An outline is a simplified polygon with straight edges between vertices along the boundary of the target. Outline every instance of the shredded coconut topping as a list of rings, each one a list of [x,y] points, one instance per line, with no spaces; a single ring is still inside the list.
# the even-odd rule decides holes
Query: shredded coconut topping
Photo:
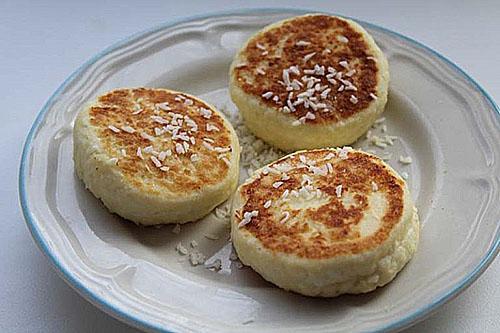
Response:
[[[213,124],[209,123],[208,124],[207,122],[206,127],[207,132],[214,131],[218,132],[220,131],[218,127]]]
[[[336,37],[339,42],[343,43],[347,43],[349,42],[348,38],[344,37],[346,36],[341,35],[337,35]]]
[[[202,142],[202,143],[204,147],[211,151],[214,150],[214,147],[209,143],[205,141]]]
[[[278,188],[282,185],[283,185],[284,182],[280,181],[276,181],[278,182],[274,182],[272,185],[273,187],[277,189]]]
[[[329,162],[326,163],[326,164],[328,172],[329,173],[333,173],[334,169],[333,171],[333,167],[331,163]]]
[[[142,147],[138,147],[136,153],[136,154],[140,159],[144,159],[141,148]]]
[[[155,104],[155,108],[158,108],[165,111],[170,111],[171,109],[168,102],[162,102],[164,103],[159,103]]]
[[[262,95],[263,98],[270,99],[273,95],[274,94],[270,91],[267,92],[263,94]]]
[[[126,132],[129,133],[134,133],[135,131],[135,129],[129,126],[122,126],[121,129]]]
[[[208,109],[201,107],[199,110],[200,113],[204,118],[209,119],[210,119],[212,115],[212,111]]]
[[[141,137],[150,141],[154,141],[154,137],[144,132],[143,132],[139,135],[141,135]]]
[[[109,125],[108,128],[109,129],[114,132],[116,133],[120,133],[122,131],[116,127],[112,125]]]
[[[262,68],[258,68],[257,67],[256,72],[261,75],[265,75],[266,73]]]
[[[399,162],[403,164],[411,164],[412,162],[412,158],[409,156],[400,156],[399,158]]]
[[[282,216],[280,220],[280,223],[283,224],[287,222],[290,217],[290,213],[288,211],[284,211]]]
[[[243,220],[239,223],[238,227],[241,227],[246,225],[251,222],[251,220],[253,217],[257,217],[259,213],[257,210],[254,210],[250,212],[244,212],[243,216]]]
[[[306,55],[303,57],[303,61],[306,62],[310,60],[316,53],[317,52],[312,52],[314,53],[310,53]]]
[[[225,157],[222,157],[222,161],[229,167],[231,166],[231,164],[229,160]]]
[[[299,40],[296,44],[298,46],[307,46],[311,44],[312,43],[303,40]]]
[[[337,197],[340,198],[342,195],[342,186],[341,184],[337,186],[336,185],[335,192]]]
[[[181,242],[179,242],[176,247],[177,248],[175,248],[177,252],[181,255],[186,255],[188,254],[188,250],[187,248],[183,246]]]
[[[352,148],[350,147],[347,146],[343,147],[338,150],[338,154],[339,158],[343,160],[347,159],[348,156],[348,152],[352,150]]]
[[[153,155],[154,156],[150,156],[150,158],[155,165],[155,166],[159,168],[162,167],[162,163],[159,161],[157,157]]]

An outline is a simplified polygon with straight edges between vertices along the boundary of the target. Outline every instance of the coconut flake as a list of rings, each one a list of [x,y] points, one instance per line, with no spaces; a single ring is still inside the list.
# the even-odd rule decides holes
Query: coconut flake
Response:
[[[277,189],[278,188],[282,185],[283,185],[284,182],[280,181],[277,181],[273,183],[272,186]]]
[[[155,104],[155,108],[158,108],[165,111],[170,111],[171,109],[168,102],[164,102],[162,103],[157,103]]]
[[[337,35],[336,38],[339,42],[343,43],[347,43],[349,42],[348,38],[342,35]]]
[[[326,163],[326,164],[328,172],[329,173],[333,173],[334,169],[333,171],[333,167],[331,163],[329,162]]]
[[[269,91],[267,92],[266,92],[263,94],[261,96],[266,99],[270,99],[273,95],[274,94],[270,91]]]
[[[343,147],[338,150],[338,155],[340,159],[344,160],[348,158],[348,152],[352,150],[352,148],[347,146]]]
[[[300,46],[307,46],[311,44],[312,43],[303,40],[299,40],[295,45]]]
[[[337,198],[340,198],[342,195],[342,186],[341,184],[337,186],[336,185],[335,191]]]
[[[138,147],[136,153],[136,154],[139,158],[144,160],[144,158],[142,152],[141,147]]]
[[[207,122],[206,127],[207,132],[214,131],[218,132],[220,131],[218,127],[213,124],[209,123],[208,124]]]
[[[229,167],[231,166],[231,164],[229,160],[225,157],[222,157],[222,161]]]
[[[412,162],[412,158],[409,156],[400,156],[399,158],[399,162],[403,164],[411,164]]]
[[[244,212],[243,216],[243,220],[239,223],[238,227],[241,227],[246,225],[251,222],[251,220],[253,217],[257,217],[259,213],[257,210],[254,210],[250,212]]]
[[[303,57],[303,61],[306,62],[310,60],[316,53],[317,52],[313,52],[311,53],[310,53],[306,55]]]
[[[205,141],[202,142],[202,143],[204,147],[211,151],[215,150],[214,149],[214,147],[209,143]]]
[[[135,129],[130,126],[122,126],[121,129],[126,132],[129,133],[134,133],[135,131]]]
[[[290,217],[290,213],[288,211],[284,211],[282,214],[282,216],[280,220],[280,223],[283,224],[287,222]]]
[[[188,254],[188,250],[187,248],[183,246],[181,242],[179,242],[176,247],[177,248],[175,248],[177,252],[181,255],[186,255]]]
[[[261,50],[265,51],[266,49],[266,47],[259,43],[256,43],[256,47]]]
[[[160,162],[156,156],[150,156],[151,161],[153,162],[155,166],[159,168],[162,167],[162,163]]]
[[[140,135],[141,137],[150,141],[154,141],[154,137],[144,132],[143,131]]]
[[[121,131],[120,129],[112,125],[109,125],[108,128],[109,129],[115,133],[120,133]]]

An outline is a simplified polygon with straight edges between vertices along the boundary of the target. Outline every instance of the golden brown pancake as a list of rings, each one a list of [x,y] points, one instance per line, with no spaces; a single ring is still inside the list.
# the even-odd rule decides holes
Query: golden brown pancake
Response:
[[[283,288],[314,296],[332,296],[348,292],[365,292],[389,282],[411,257],[415,249],[418,236],[418,220],[404,180],[378,157],[345,148],[336,150],[326,149],[298,152],[287,156],[258,171],[256,175],[239,187],[233,206],[232,236],[235,247],[243,263],[251,266],[268,280]],[[406,254],[398,262],[396,266],[386,270],[380,262],[385,257],[393,255],[397,248],[402,246]],[[310,269],[310,274],[323,270],[318,276],[299,280],[293,277],[305,274],[300,272]],[[376,282],[367,282],[366,277],[379,276]],[[331,278],[336,274],[341,274],[342,278]],[[351,276],[344,271],[352,269]],[[349,280],[353,284],[344,284]],[[278,266],[282,271],[276,272]]]
[[[136,222],[146,224],[176,222],[183,222],[201,217],[211,207],[226,199],[236,183],[239,148],[236,136],[230,124],[210,105],[190,95],[164,89],[137,88],[114,90],[101,96],[91,105],[80,114],[75,126],[75,156],[77,170],[84,181],[97,196],[113,211]],[[92,164],[94,155],[104,158],[104,162],[111,163],[111,171],[104,167],[103,172],[116,174],[118,183],[110,188],[121,187],[121,192],[129,190],[144,199],[149,198],[155,202],[151,208],[146,204],[131,211],[128,200],[120,198],[95,183],[94,178],[107,177],[98,173],[101,166]],[[193,198],[201,202],[205,193],[211,194],[199,209],[188,208],[195,213],[187,214],[179,201],[172,208],[171,213],[167,203],[163,209],[155,206],[165,200],[176,201]],[[150,214],[144,210],[150,208]]]
[[[90,108],[91,124],[97,128],[100,141],[104,149],[111,155],[118,153],[121,155],[121,149],[125,149],[126,156],[119,156],[117,164],[125,178],[145,191],[158,193],[162,187],[173,193],[182,193],[186,191],[197,190],[206,185],[217,184],[226,177],[229,167],[220,156],[231,157],[231,134],[220,114],[212,113],[210,119],[205,118],[197,109],[203,108],[210,111],[210,106],[200,100],[193,99],[185,94],[156,89],[137,88],[116,90],[98,98],[98,103]],[[155,128],[168,133],[164,128],[164,120],[172,120],[172,114],[180,114],[184,123],[187,115],[196,125],[197,131],[188,130],[193,127],[185,126],[185,136],[179,135],[173,140],[155,134]],[[168,168],[167,173],[157,167],[151,159],[144,157],[158,155],[147,153],[144,149],[153,145],[156,152],[169,151],[173,153],[162,161],[162,165]],[[121,130],[117,133],[109,129],[110,124],[119,129],[127,126],[137,130],[131,133]],[[217,154],[202,143],[207,141],[211,146],[226,149],[228,152]],[[188,145],[188,152],[179,154],[176,150],[177,144]],[[168,103],[168,111],[154,105]],[[143,159],[137,155],[137,148],[142,148]],[[217,130],[207,131],[207,125],[214,126]],[[188,98],[194,103],[188,107],[185,102]],[[194,155],[196,165],[190,162]],[[135,114],[135,110],[142,110],[142,112]]]
[[[231,67],[231,92],[233,100],[243,114],[249,128],[258,136],[277,147],[287,150],[346,144],[351,143],[365,131],[382,111],[386,103],[388,78],[387,61],[373,40],[364,29],[352,21],[333,16],[319,14],[296,17],[271,25],[249,39],[237,55]],[[298,140],[296,135],[291,134],[283,138],[275,137],[276,128],[280,124],[285,125],[283,131],[300,131],[305,125],[312,135],[325,135],[310,141]],[[331,136],[331,132],[345,132],[343,126],[348,126],[351,133]],[[269,116],[261,116],[266,113],[279,114],[277,120]],[[267,125],[263,122],[277,122],[276,126]]]

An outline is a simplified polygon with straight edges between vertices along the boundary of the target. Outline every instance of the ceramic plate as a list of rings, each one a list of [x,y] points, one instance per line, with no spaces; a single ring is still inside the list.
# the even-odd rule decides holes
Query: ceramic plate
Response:
[[[175,21],[137,35],[109,48],[89,61],[68,78],[49,100],[38,116],[28,136],[22,158],[20,174],[20,195],[25,218],[35,240],[62,277],[88,300],[108,313],[132,325],[151,331],[194,332],[206,331],[217,332],[292,332],[299,331],[320,332],[398,330],[418,321],[452,298],[473,282],[493,260],[499,249],[500,219],[499,168],[500,148],[500,119],[498,107],[474,81],[452,63],[428,48],[401,35],[367,23],[359,22],[370,32],[389,59],[391,76],[390,97],[385,113],[387,133],[398,137],[393,146],[384,149],[374,148],[362,139],[355,146],[374,150],[398,170],[407,173],[412,193],[422,221],[420,248],[416,255],[392,283],[370,294],[329,299],[314,299],[283,291],[264,281],[249,268],[238,268],[238,262],[229,262],[223,273],[210,271],[202,266],[193,267],[174,250],[179,241],[186,245],[193,239],[199,243],[199,249],[208,256],[227,256],[227,234],[222,207],[219,218],[213,214],[202,221],[183,226],[180,234],[172,233],[171,226],[160,228],[140,228],[109,213],[84,187],[74,174],[72,156],[72,127],[75,116],[84,104],[103,92],[114,88],[139,86],[166,87],[188,92],[204,98],[230,114],[237,112],[227,94],[228,70],[232,58],[238,48],[252,33],[270,23],[307,12],[287,9],[267,9],[224,13]],[[400,155],[411,156],[414,162],[408,166],[397,162]],[[217,240],[206,239],[205,233],[216,233],[221,237]]]

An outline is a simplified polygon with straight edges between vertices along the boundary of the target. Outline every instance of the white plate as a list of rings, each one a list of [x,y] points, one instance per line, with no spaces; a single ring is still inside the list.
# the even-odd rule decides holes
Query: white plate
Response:
[[[500,219],[499,191],[500,125],[498,107],[474,81],[452,63],[423,45],[397,34],[367,23],[360,22],[374,37],[389,59],[391,74],[390,97],[386,112],[388,132],[402,138],[390,150],[395,154],[389,162],[399,170],[409,172],[411,189],[422,220],[420,248],[415,257],[391,284],[370,294],[326,299],[307,298],[275,288],[249,269],[235,269],[229,277],[181,262],[173,247],[180,241],[199,240],[201,250],[210,256],[225,244],[226,240],[211,241],[202,237],[204,230],[225,233],[224,225],[212,219],[183,227],[180,235],[171,234],[170,228],[139,228],[111,214],[86,190],[74,175],[72,157],[72,121],[83,104],[99,94],[113,88],[140,86],[167,87],[195,94],[235,112],[226,92],[228,66],[234,53],[248,36],[270,23],[305,11],[268,9],[225,13],[176,21],[137,35],[106,50],[89,61],[68,78],[49,100],[37,118],[28,136],[22,158],[20,176],[20,195],[25,218],[35,240],[63,278],[87,299],[111,315],[143,329],[180,332],[203,331],[233,332],[237,329],[244,331],[292,332],[305,330],[312,332],[397,330],[416,322],[456,295],[476,279],[495,257],[499,249]],[[396,161],[400,154],[411,155],[414,161],[410,166],[403,166]]]

